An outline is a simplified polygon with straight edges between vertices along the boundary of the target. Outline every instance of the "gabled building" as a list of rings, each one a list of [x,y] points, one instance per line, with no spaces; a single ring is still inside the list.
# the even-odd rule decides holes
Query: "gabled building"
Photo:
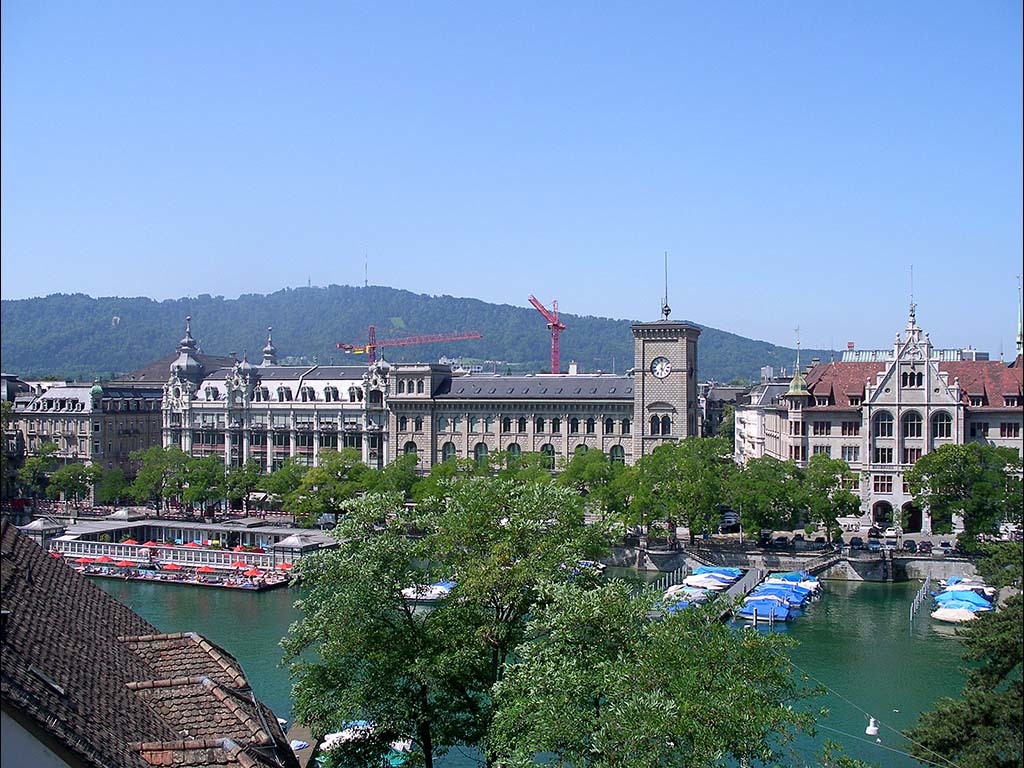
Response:
[[[0,630],[0,690],[2,697],[2,733],[0,760],[4,766],[88,766],[92,768],[146,768],[160,765],[298,768],[297,761],[274,714],[256,699],[241,666],[228,652],[194,633],[161,634],[157,629],[22,534],[7,520],[0,522],[0,580],[2,611]]]
[[[1009,365],[964,354],[964,350],[938,350],[916,322],[916,308],[912,305],[904,335],[897,335],[891,350],[860,351],[854,360],[818,364],[803,372],[798,369],[785,392],[737,408],[736,460],[743,462],[761,456],[790,459],[803,467],[816,452],[845,460],[861,479],[859,489],[864,520],[881,523],[907,518],[907,531],[931,531],[929,514],[915,508],[903,475],[923,455],[943,445],[976,442],[1011,448],[1024,456],[1024,390],[1024,371],[1019,334],[1017,358]]]

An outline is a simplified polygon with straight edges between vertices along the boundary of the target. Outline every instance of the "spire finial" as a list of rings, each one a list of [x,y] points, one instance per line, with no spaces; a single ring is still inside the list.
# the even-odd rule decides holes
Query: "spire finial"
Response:
[[[801,347],[800,338],[800,330],[799,325],[795,328],[796,340],[796,368],[799,373],[800,367],[800,351]]]
[[[668,260],[667,251],[664,252],[664,293],[661,311],[662,311],[663,319],[668,320],[671,310],[668,303]]]

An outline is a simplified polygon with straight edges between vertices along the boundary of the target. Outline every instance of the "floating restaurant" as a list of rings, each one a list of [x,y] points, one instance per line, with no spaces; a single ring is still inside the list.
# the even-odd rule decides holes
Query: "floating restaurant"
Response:
[[[42,517],[20,529],[52,553],[72,561],[85,560],[155,566],[158,570],[210,569],[214,572],[235,573],[240,569],[258,569],[269,572],[289,570],[306,555],[337,546],[336,540],[325,531],[269,525],[261,518],[232,519],[218,522],[187,522],[147,517],[123,510],[106,518],[78,521],[67,525]]]

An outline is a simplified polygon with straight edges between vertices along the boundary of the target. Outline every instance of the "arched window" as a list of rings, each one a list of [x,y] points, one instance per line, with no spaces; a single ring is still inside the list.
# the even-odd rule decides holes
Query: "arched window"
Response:
[[[439,416],[437,420],[437,427],[439,431],[446,431],[449,425],[449,421],[447,417],[443,416]]]
[[[521,433],[525,433],[527,430],[527,419],[524,417],[520,417],[517,424],[518,432]]]
[[[397,393],[402,395],[405,391],[405,380],[399,380],[397,384]]]
[[[510,459],[515,459],[521,456],[521,448],[517,443],[513,443],[508,446],[506,450],[508,455]]]
[[[424,381],[422,380],[418,380],[417,382],[416,389],[417,393],[421,394],[424,393]]]
[[[409,441],[404,444],[404,454],[409,455],[418,455],[417,444],[413,441]]]
[[[873,433],[874,437],[893,437],[893,417],[888,411],[881,411],[874,416],[873,423]]]
[[[469,432],[473,433],[479,431],[479,421],[478,417],[472,415],[467,417],[467,424]]]
[[[657,436],[661,434],[661,421],[659,417],[655,415],[650,417],[650,435]]]
[[[474,451],[474,458],[478,467],[483,467],[486,463],[488,455],[488,448],[486,444],[482,442],[475,444]]]
[[[574,455],[581,455],[586,453],[588,449],[588,446],[584,444],[578,444],[574,449]]]
[[[630,435],[631,423],[628,418],[622,420],[621,425],[623,435]]]
[[[560,423],[561,425],[560,419],[556,417],[551,420],[551,430],[552,434],[560,434]]]
[[[511,432],[511,419],[508,417],[503,417],[501,421],[501,432],[506,433]]]
[[[423,427],[423,421],[422,417],[417,416],[414,420],[414,430],[418,432],[422,431]]]
[[[672,430],[671,421],[671,417],[667,415],[661,416],[661,432],[662,436],[667,436],[671,435]]]
[[[400,416],[398,420],[398,431],[406,431],[408,427],[408,421],[406,416]]]
[[[923,421],[921,415],[915,411],[910,411],[905,414],[903,418],[902,432],[904,437],[913,438],[919,438],[923,436]]]
[[[544,457],[543,465],[545,469],[553,470],[555,465],[555,451],[554,446],[549,443],[545,443],[541,448],[541,452]]]
[[[350,402],[356,402],[357,396],[357,388],[354,386],[350,386],[348,391]]]
[[[595,434],[596,427],[596,423],[594,418],[588,418],[585,425],[587,434]]]
[[[579,434],[579,418],[574,417],[569,420],[569,434]]]
[[[456,457],[456,448],[453,442],[450,441],[443,444],[442,449],[442,462],[452,460]]]
[[[538,433],[543,433],[544,431],[545,423],[543,418],[537,418],[535,421],[535,431]]]
[[[614,430],[614,420],[610,418],[606,418],[604,421],[604,434],[613,434]]]
[[[945,412],[937,412],[932,419],[932,433],[935,438],[952,438],[952,420],[949,414]]]
[[[624,448],[620,445],[614,445],[610,451],[610,459],[613,464],[618,464],[623,465],[625,462],[625,453]]]

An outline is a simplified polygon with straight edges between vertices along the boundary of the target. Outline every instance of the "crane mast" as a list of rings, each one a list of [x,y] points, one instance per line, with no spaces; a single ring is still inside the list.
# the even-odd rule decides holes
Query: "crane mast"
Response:
[[[560,345],[559,338],[562,331],[566,330],[565,324],[561,323],[558,316],[558,300],[552,300],[552,310],[548,310],[535,296],[530,295],[529,300],[532,305],[547,321],[547,327],[551,335],[551,373],[560,373]]]
[[[369,363],[376,362],[376,352],[377,348],[407,346],[482,338],[482,334],[477,331],[471,331],[436,334],[427,334],[389,339],[376,340],[375,325],[370,325],[368,329],[368,339],[365,345],[355,345],[344,343],[338,343],[336,347],[350,354],[367,354]]]

